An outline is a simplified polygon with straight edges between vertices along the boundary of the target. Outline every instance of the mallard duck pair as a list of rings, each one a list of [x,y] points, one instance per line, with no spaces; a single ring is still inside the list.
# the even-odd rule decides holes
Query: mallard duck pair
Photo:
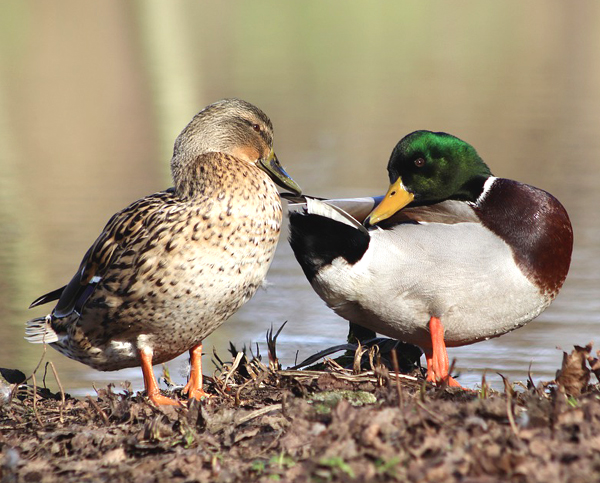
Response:
[[[567,274],[572,246],[572,231],[566,212],[550,194],[510,180],[494,178],[471,146],[447,134],[419,131],[404,138],[395,149],[388,168],[392,185],[383,200],[366,200],[376,208],[365,218],[364,203],[341,203],[351,214],[331,204],[309,199],[306,212],[291,215],[291,246],[314,289],[342,317],[376,331],[421,346],[426,352],[429,380],[456,383],[449,375],[445,345],[463,345],[499,335],[520,326],[538,315],[555,297]],[[102,371],[141,365],[147,394],[155,404],[180,404],[160,394],[151,366],[190,351],[191,376],[183,392],[196,399],[203,398],[201,363],[202,340],[233,314],[261,285],[273,257],[280,230],[282,210],[275,183],[299,196],[301,189],[284,171],[273,152],[272,125],[267,116],[254,105],[230,98],[211,105],[196,115],[176,140],[171,166],[175,187],[140,199],[113,216],[85,256],[78,271],[68,285],[37,299],[31,307],[58,300],[50,315],[27,322],[27,340],[47,343],[64,354]]]
[[[428,381],[459,385],[450,375],[446,346],[460,346],[499,336],[522,326],[540,314],[556,296],[566,277],[570,264],[573,241],[571,224],[563,206],[548,192],[512,180],[494,177],[474,148],[458,138],[442,132],[417,131],[403,138],[393,151],[387,167],[391,184],[386,195],[378,199],[320,201],[308,199],[304,212],[292,213],[290,242],[296,257],[315,291],[338,314],[349,321],[394,338],[417,345],[425,351]]]

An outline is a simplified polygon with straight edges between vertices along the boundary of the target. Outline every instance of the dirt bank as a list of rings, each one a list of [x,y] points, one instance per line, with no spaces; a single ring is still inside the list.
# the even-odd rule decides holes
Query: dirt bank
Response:
[[[591,372],[600,372],[598,361],[591,357],[589,348],[580,348],[566,358],[558,381],[532,386],[508,385],[505,393],[436,388],[424,383],[418,371],[399,379],[376,361],[372,370],[354,374],[331,361],[322,371],[277,371],[257,361],[228,364],[207,387],[214,397],[186,408],[156,408],[127,390],[101,389],[96,397],[80,400],[42,390],[34,393],[31,383],[20,388],[10,402],[5,398],[0,411],[1,482],[159,482],[315,481],[524,482],[600,482],[600,388]]]

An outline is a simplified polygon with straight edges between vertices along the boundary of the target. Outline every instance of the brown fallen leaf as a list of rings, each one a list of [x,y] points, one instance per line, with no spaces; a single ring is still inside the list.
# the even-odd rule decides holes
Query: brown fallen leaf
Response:
[[[592,347],[591,343],[584,347],[575,345],[573,351],[569,354],[563,352],[562,368],[557,372],[556,381],[561,389],[569,396],[578,397],[589,384],[590,376],[590,370],[587,366],[587,361]]]

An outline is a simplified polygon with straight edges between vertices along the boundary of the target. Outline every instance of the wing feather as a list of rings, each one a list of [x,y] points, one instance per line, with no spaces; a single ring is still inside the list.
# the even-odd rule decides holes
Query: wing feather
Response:
[[[153,234],[151,227],[156,226],[157,217],[164,218],[169,216],[170,208],[176,208],[177,202],[173,189],[169,189],[143,198],[133,203],[126,208],[112,216],[97,239],[86,253],[76,273],[69,283],[62,289],[53,292],[35,301],[36,305],[50,301],[50,297],[59,295],[57,304],[54,310],[54,316],[58,318],[65,317],[76,311],[80,311],[93,293],[96,286],[111,267],[120,257],[125,252],[146,242]]]

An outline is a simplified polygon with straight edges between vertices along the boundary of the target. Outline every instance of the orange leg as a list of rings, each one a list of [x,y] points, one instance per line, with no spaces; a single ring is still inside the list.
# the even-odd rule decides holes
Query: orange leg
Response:
[[[445,381],[450,386],[461,387],[459,383],[449,375],[449,361],[444,340],[444,328],[439,318],[435,317],[431,317],[429,324],[432,344],[432,349],[425,352],[427,364],[427,380],[436,383],[440,381]]]
[[[172,405],[181,406],[181,403],[160,394],[159,388],[152,369],[152,351],[149,349],[142,349],[140,352],[141,364],[143,375],[145,388],[147,396],[155,405]]]
[[[433,370],[433,353],[427,350],[425,352],[427,367],[427,373],[426,380],[430,382],[434,383],[436,382],[435,378],[435,374]]]
[[[202,342],[191,349],[190,348],[191,367],[189,380],[181,392],[188,394],[190,399],[194,398],[198,400],[209,396],[203,389],[203,382],[201,358],[202,356]]]

